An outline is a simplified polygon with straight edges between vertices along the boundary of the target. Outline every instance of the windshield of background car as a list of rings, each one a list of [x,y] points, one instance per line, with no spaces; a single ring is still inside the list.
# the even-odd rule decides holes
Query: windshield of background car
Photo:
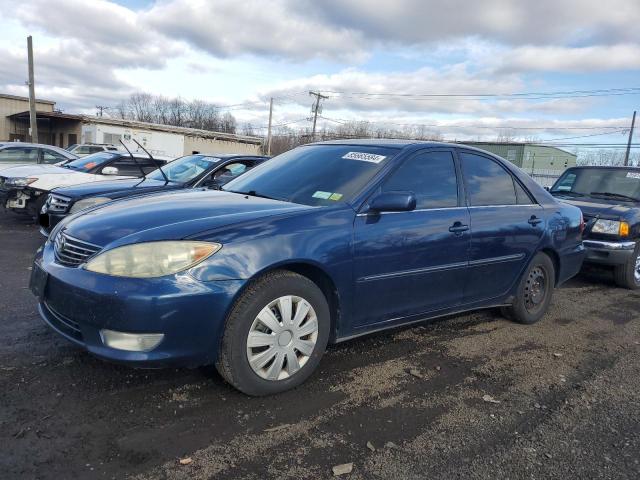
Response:
[[[616,194],[634,198],[640,198],[640,170],[622,169],[583,168],[567,171],[558,181],[551,190],[552,193],[584,196],[588,196],[595,192]]]
[[[222,160],[220,158],[209,156],[195,155],[191,155],[177,159],[162,167],[164,173],[171,182],[184,183],[196,178]],[[162,172],[155,170],[146,177],[154,180],[165,181]]]
[[[114,158],[119,156],[118,154],[107,152],[99,152],[84,157],[80,159],[70,162],[64,165],[66,168],[70,168],[74,170],[82,171],[86,172],[92,170],[97,167],[106,163]]]
[[[321,206],[350,201],[358,193],[377,172],[397,154],[399,150],[393,148],[349,145],[314,145],[300,147],[275,157],[225,185],[223,190],[239,193],[244,193],[267,197],[310,206]]]

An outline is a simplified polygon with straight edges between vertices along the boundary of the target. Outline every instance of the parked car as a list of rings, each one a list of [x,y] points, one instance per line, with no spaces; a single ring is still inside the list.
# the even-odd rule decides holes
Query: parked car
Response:
[[[550,304],[554,288],[578,272],[584,259],[581,210],[558,201],[518,168],[489,153],[467,147],[426,142],[350,140],[304,146],[275,157],[225,185],[222,190],[196,190],[162,193],[96,206],[66,218],[56,226],[34,260],[31,283],[43,319],[58,333],[101,358],[141,367],[215,365],[227,381],[250,396],[281,392],[302,383],[316,368],[328,342],[339,342],[369,333],[473,309],[499,306],[514,321],[529,324],[539,321]]]
[[[0,143],[0,171],[6,170],[12,167],[28,165],[45,164],[61,164],[79,158],[78,156],[61,148],[48,145],[17,142],[8,142],[6,143]]]
[[[552,187],[551,192],[554,196],[580,208],[587,223],[584,242],[587,252],[586,262],[612,266],[616,283],[623,287],[635,290],[640,288],[640,167],[574,167],[567,170]]]
[[[56,188],[49,195],[41,211],[39,219],[41,230],[45,235],[67,215],[75,213],[83,209],[117,199],[163,191],[202,187],[209,188],[219,188],[232,179],[248,171],[270,157],[228,154],[214,155],[197,154],[183,157],[175,160],[160,170],[155,170],[141,180],[135,179],[96,182],[67,187]]]
[[[66,148],[66,150],[80,157],[88,156],[87,155],[104,151],[117,151],[119,150],[117,146],[110,144],[100,144],[87,143],[83,144],[73,144]]]
[[[113,179],[122,179],[134,177],[141,177],[167,163],[170,159],[164,158],[152,158],[134,155],[135,160],[126,152],[117,151],[96,153],[61,165],[42,165],[14,167],[0,172],[0,204],[12,212],[26,214],[37,217],[47,197],[48,192],[55,188],[105,180],[108,176]]]

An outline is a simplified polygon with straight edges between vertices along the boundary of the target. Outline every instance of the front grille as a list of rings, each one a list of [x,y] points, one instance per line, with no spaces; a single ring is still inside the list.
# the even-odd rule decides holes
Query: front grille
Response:
[[[70,198],[55,194],[51,193],[48,197],[46,203],[46,208],[48,212],[53,213],[66,213],[68,209],[71,202]]]
[[[49,314],[47,317],[50,323],[59,330],[68,335],[79,340],[82,340],[82,336],[79,324],[56,311],[49,303],[45,302],[44,305]]]
[[[64,233],[65,232],[61,232],[55,237],[54,250],[57,262],[63,265],[75,267],[84,263],[90,258],[100,251],[101,247],[79,240]]]

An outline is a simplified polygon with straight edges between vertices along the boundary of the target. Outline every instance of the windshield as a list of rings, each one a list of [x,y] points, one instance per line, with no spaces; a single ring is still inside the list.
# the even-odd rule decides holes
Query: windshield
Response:
[[[223,190],[277,199],[312,206],[320,206],[350,201],[366,184],[399,150],[392,148],[345,145],[311,145],[297,148],[275,157],[225,185]]]
[[[184,183],[196,178],[216,164],[220,162],[221,158],[199,155],[191,155],[177,159],[162,167],[164,173],[170,182]],[[164,181],[165,179],[161,171],[157,168],[146,177],[155,180]]]
[[[627,197],[630,199],[640,199],[640,170],[636,170],[619,168],[579,168],[581,169],[568,170],[556,183],[551,190],[552,193],[579,196],[608,196],[616,196]]]
[[[64,165],[65,168],[70,168],[75,170],[84,171],[89,171],[100,165],[101,165],[120,155],[116,153],[104,152],[99,152],[84,157],[80,159],[70,162]]]

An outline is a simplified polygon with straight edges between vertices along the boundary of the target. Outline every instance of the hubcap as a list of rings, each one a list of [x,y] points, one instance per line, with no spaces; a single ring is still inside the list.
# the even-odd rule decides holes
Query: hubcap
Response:
[[[297,296],[287,295],[272,301],[261,310],[252,323],[247,339],[247,358],[253,371],[263,379],[274,381],[285,379],[295,374],[306,364],[314,350],[318,335],[318,321],[314,308],[304,299]]]
[[[635,269],[634,273],[635,281],[637,284],[640,284],[640,254],[639,254],[636,259]]]
[[[547,284],[546,273],[542,267],[537,266],[530,271],[526,282],[524,295],[525,299],[525,308],[530,312],[534,312],[540,308],[545,299],[547,291]]]

